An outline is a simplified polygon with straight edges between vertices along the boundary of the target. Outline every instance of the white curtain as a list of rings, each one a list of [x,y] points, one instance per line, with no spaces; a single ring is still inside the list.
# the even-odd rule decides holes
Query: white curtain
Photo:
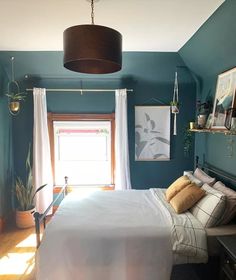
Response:
[[[42,185],[47,184],[47,186],[37,193],[36,198],[36,210],[41,212],[45,211],[53,200],[53,181],[51,164],[50,147],[47,120],[46,90],[41,88],[33,88],[34,112],[34,118],[33,141],[33,165],[34,185],[36,189]]]
[[[115,165],[116,166],[115,173],[115,190],[122,190],[131,189],[130,175],[129,160],[128,135],[127,120],[127,89],[120,89],[115,92],[115,122],[116,129],[115,127]]]

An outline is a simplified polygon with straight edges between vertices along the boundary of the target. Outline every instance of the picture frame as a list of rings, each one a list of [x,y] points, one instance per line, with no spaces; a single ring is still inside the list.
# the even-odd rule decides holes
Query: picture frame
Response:
[[[213,115],[214,114],[210,113],[207,119],[205,127],[206,129],[210,129],[212,125],[213,117]]]
[[[211,129],[226,129],[225,124],[226,113],[229,108],[233,108],[235,107],[235,103],[236,81],[236,67],[233,68],[218,75],[215,96],[213,110],[212,122]]]
[[[170,106],[135,106],[135,161],[165,161],[170,160]]]

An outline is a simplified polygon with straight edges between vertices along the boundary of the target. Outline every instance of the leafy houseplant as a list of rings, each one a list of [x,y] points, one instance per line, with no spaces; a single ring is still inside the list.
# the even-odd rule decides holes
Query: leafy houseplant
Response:
[[[32,175],[32,169],[30,159],[31,158],[30,154],[30,145],[29,148],[25,164],[26,172],[26,178],[25,182],[19,177],[16,178],[15,187],[15,193],[17,201],[17,205],[18,205],[16,212],[16,223],[18,227],[23,228],[29,227],[34,225],[34,220],[33,215],[35,206],[34,205],[34,200],[36,193],[37,193],[46,186],[46,184],[42,185],[38,189],[34,190],[34,187],[32,181],[33,180]]]
[[[24,101],[26,97],[27,96],[23,93],[15,93],[17,94],[11,93],[7,93],[6,95],[9,99],[9,109],[12,114],[17,114],[19,112],[20,108],[20,101]]]

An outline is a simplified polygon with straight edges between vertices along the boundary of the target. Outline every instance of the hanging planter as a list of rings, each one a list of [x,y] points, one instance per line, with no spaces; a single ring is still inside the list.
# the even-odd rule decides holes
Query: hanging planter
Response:
[[[177,101],[171,101],[170,106],[171,104],[171,110],[172,114],[176,114],[179,113],[179,105]]]
[[[172,114],[174,114],[174,122],[173,127],[174,125],[173,134],[173,135],[177,135],[177,118],[176,116],[179,112],[179,102],[178,98],[179,100],[178,93],[178,81],[177,72],[176,70],[175,74],[174,89],[173,98],[171,102],[170,101],[171,109]]]
[[[8,104],[9,112],[13,115],[17,115],[20,111],[21,105],[21,101],[24,101],[26,97],[26,95],[24,92],[20,92],[20,90],[18,82],[14,80],[14,64],[13,66],[14,61],[14,57],[11,58],[12,64],[12,82],[11,80],[8,84],[8,92],[9,93],[5,94],[8,98]]]

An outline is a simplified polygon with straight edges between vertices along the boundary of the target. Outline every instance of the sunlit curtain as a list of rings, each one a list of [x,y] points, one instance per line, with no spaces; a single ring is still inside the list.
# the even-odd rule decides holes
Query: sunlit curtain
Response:
[[[130,175],[129,160],[128,135],[127,120],[127,89],[120,89],[115,91],[115,121],[116,125],[115,132],[115,190],[122,190],[131,189]]]
[[[50,146],[48,130],[47,119],[46,91],[45,89],[41,88],[33,88],[34,112],[34,118],[33,141],[33,165],[34,185],[36,189],[42,185],[47,184],[47,186],[37,193],[36,200],[36,210],[41,212],[45,211],[53,200],[53,184],[51,163],[50,150]]]

